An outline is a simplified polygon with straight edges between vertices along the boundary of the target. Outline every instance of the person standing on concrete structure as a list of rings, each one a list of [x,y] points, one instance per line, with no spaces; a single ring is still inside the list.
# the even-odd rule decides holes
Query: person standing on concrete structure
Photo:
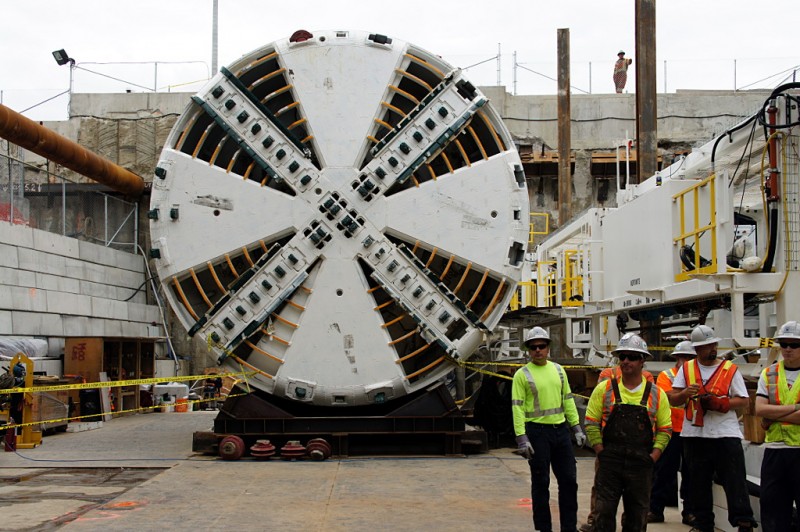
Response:
[[[800,373],[800,324],[796,321],[789,321],[781,326],[774,340],[779,343],[783,359],[764,369],[760,376],[755,403],[755,414],[762,417],[766,428],[765,448],[761,468],[760,498],[761,522],[764,532],[789,532],[791,528],[793,504],[800,508],[800,415],[800,386],[798,377]]]
[[[646,530],[653,468],[669,441],[671,432],[670,409],[666,394],[642,375],[645,356],[650,356],[646,343],[637,334],[627,333],[620,340],[614,352],[619,359],[622,372],[622,379],[613,378],[598,384],[593,391],[586,410],[585,419],[587,436],[598,457],[599,465],[595,478],[596,500],[596,517],[593,529],[599,532],[612,532],[616,530],[616,518],[620,497],[623,501],[624,513],[622,532],[638,532]]]
[[[575,457],[570,436],[570,427],[580,448],[586,443],[586,436],[580,426],[578,413],[565,371],[561,366],[548,360],[551,340],[548,333],[541,327],[533,327],[526,335],[524,343],[528,350],[531,361],[514,373],[511,394],[511,405],[514,428],[519,454],[527,459],[530,466],[533,519],[534,528],[539,531],[552,532],[549,485],[551,467],[558,484],[558,500],[560,527],[563,532],[577,531],[577,471]]]
[[[689,497],[695,518],[693,525],[699,532],[714,532],[714,523],[712,484],[716,475],[726,494],[729,523],[741,532],[750,530],[756,527],[748,493],[741,431],[736,413],[733,409],[746,407],[749,403],[749,398],[742,375],[734,363],[717,359],[717,346],[720,339],[716,337],[713,329],[705,325],[699,325],[692,330],[691,341],[697,353],[696,359],[686,362],[678,372],[673,382],[673,390],[669,396],[672,406],[685,405],[685,416],[681,436],[686,466],[691,472],[692,481],[689,487]]]
[[[669,505],[673,506],[677,505],[678,494],[683,502],[682,515],[682,522],[691,526],[694,517],[690,509],[691,500],[687,497],[688,488],[690,484],[690,470],[686,467],[682,467],[684,461],[681,434],[685,413],[682,405],[671,408],[672,436],[660,459],[655,465],[653,477],[653,484],[650,501],[649,523],[664,522],[664,508]],[[676,361],[675,366],[659,373],[657,384],[668,396],[672,391],[674,379],[677,373],[684,364],[697,356],[690,340],[685,340],[678,343],[670,354]],[[679,470],[681,474],[680,488],[678,484],[678,474]]]
[[[625,87],[627,80],[627,72],[628,68],[632,63],[632,59],[625,58],[625,52],[621,50],[618,53],[618,58],[614,66],[613,77],[616,93],[622,93]]]

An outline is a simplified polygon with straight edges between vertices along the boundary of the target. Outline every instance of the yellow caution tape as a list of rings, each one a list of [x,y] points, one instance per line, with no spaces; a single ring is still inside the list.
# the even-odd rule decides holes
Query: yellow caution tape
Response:
[[[78,416],[41,420],[25,423],[0,425],[0,431],[13,427],[18,428],[29,426],[36,426],[53,423],[71,422],[86,418],[95,418],[107,415],[119,415],[131,413],[140,413],[149,410],[159,409],[165,406],[165,403],[148,407],[142,407],[131,409],[94,414],[89,414]],[[187,410],[192,410],[189,408],[192,404],[216,401],[220,402],[225,400],[221,398],[213,398],[209,399],[187,400],[187,402],[181,404],[187,404]],[[225,398],[237,397],[247,395],[246,393],[227,395]],[[178,403],[169,403],[169,406],[174,406]]]
[[[81,389],[110,388],[148,384],[154,384],[168,382],[174,382],[198,380],[204,380],[209,378],[243,376],[250,376],[257,372],[236,372],[232,373],[166,377],[120,380],[86,383],[66,384],[64,385],[36,386],[24,388],[13,388],[0,391],[2,393],[22,393],[45,392]]]

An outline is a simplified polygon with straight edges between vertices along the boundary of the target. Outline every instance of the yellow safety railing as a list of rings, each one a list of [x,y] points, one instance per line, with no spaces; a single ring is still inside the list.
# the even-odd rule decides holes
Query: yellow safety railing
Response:
[[[565,250],[563,254],[564,262],[564,275],[561,292],[562,296],[561,305],[565,307],[572,307],[583,306],[583,279],[581,275],[581,267],[580,262],[581,256],[577,250]]]
[[[677,204],[679,220],[679,233],[673,240],[684,258],[681,262],[681,271],[675,275],[675,281],[684,281],[689,279],[692,275],[716,273],[718,264],[717,253],[716,192],[716,176],[713,174],[673,196],[673,202]],[[700,209],[706,205],[701,202],[701,193],[707,191],[708,209]],[[709,222],[701,225],[701,210],[708,215]],[[688,214],[691,220],[686,220]],[[709,238],[704,238],[707,232]],[[707,244],[703,248],[700,244]],[[687,266],[687,262],[694,266]]]
[[[544,306],[549,307],[553,307],[557,305],[557,280],[556,261],[542,261],[537,263],[537,283],[540,290],[544,290]]]
[[[515,311],[527,307],[536,307],[538,302],[537,295],[537,283],[533,281],[522,281],[518,283],[509,305],[510,311]]]
[[[533,245],[536,235],[545,235],[549,234],[549,213],[537,212],[529,212],[530,219],[529,228],[529,243]],[[543,222],[536,223],[537,218],[543,219]],[[537,230],[537,225],[541,226],[543,224],[544,227]]]

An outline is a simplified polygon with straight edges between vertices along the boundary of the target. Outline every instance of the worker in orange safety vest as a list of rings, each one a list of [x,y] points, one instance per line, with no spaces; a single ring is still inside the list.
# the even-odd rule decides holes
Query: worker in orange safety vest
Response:
[[[705,325],[698,325],[691,332],[691,342],[697,353],[696,359],[684,363],[673,380],[673,390],[668,395],[672,406],[685,405],[685,416],[681,436],[687,468],[691,471],[692,481],[688,491],[692,511],[695,517],[693,525],[699,532],[711,532],[715,531],[714,522],[712,484],[716,475],[726,494],[729,523],[741,532],[751,530],[756,526],[747,488],[742,435],[735,409],[746,407],[749,403],[749,396],[742,376],[734,363],[717,359],[717,346],[720,340],[712,328]]]

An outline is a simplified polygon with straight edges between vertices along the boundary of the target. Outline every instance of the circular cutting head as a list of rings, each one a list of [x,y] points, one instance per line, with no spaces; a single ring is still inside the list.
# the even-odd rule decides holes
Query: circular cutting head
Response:
[[[528,238],[529,208],[523,170],[510,135],[484,95],[444,60],[408,43],[373,34],[333,31],[302,34],[264,46],[223,69],[192,100],[169,136],[154,176],[151,209],[152,255],[169,302],[190,334],[205,339],[227,369],[254,371],[248,382],[262,391],[317,405],[361,405],[387,401],[431,384],[453,370],[453,360],[467,358],[501,318],[519,280]]]

